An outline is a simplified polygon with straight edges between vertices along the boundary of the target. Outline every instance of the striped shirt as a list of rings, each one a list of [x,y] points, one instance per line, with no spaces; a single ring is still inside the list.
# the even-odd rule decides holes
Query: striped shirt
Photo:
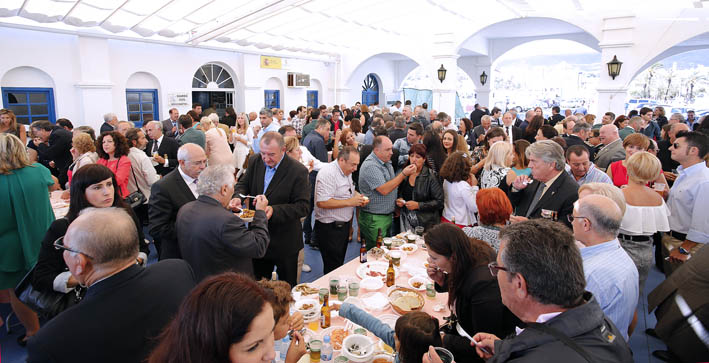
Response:
[[[578,184],[580,186],[584,184],[594,182],[598,182],[612,184],[610,177],[605,173],[596,168],[592,162],[586,174],[581,178],[577,180],[576,179],[571,170],[571,167],[566,163],[566,170],[569,174]]]
[[[379,159],[373,151],[364,161],[360,167],[359,180],[359,185],[361,193],[370,199],[369,204],[362,208],[363,211],[374,214],[382,214],[380,215],[390,214],[394,212],[396,197],[397,199],[398,187],[394,188],[391,192],[385,195],[380,194],[376,189],[396,176],[393,169],[391,161],[384,162]]]
[[[314,208],[316,220],[322,223],[343,222],[347,222],[351,220],[353,216],[354,207],[347,207],[331,209],[321,208],[317,206],[317,202],[324,202],[331,199],[340,200],[350,199],[354,194],[355,190],[351,174],[346,176],[340,167],[337,160],[323,165],[317,176],[314,195],[315,199],[315,204]]]

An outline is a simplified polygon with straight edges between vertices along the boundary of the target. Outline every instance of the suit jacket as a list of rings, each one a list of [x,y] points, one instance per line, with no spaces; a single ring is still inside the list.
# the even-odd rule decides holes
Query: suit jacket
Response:
[[[513,142],[518,140],[520,139],[524,139],[524,131],[520,128],[513,125],[509,127],[511,127]],[[499,126],[501,127],[503,131],[506,131],[504,124],[503,126]]]
[[[151,186],[151,196],[149,202],[149,225],[150,235],[161,242],[161,250],[160,259],[177,258],[181,258],[180,250],[178,244],[175,224],[178,212],[181,207],[189,202],[194,201],[195,197],[185,182],[179,171],[179,167],[175,169],[159,180]]]
[[[161,142],[158,146],[158,152],[163,158],[167,153],[168,167],[166,167],[162,164],[155,166],[157,173],[164,177],[178,166],[177,153],[179,146],[178,141],[171,137],[164,135]],[[152,151],[155,140],[150,140],[145,149],[146,154],[150,157],[152,157]]]
[[[571,224],[568,221],[567,216],[573,212],[573,203],[578,200],[578,184],[570,175],[562,170],[561,173],[544,194],[533,209],[528,214],[528,211],[538,187],[541,187],[540,182],[536,180],[520,191],[510,193],[510,199],[515,209],[517,215],[524,216],[528,216],[528,218],[542,218],[542,210],[553,211],[557,213],[557,221],[562,222],[571,228]]]
[[[223,207],[217,200],[205,195],[200,195],[197,200],[185,204],[178,212],[176,224],[179,248],[184,260],[188,262],[194,271],[197,281],[201,281],[208,276],[227,271],[241,272],[253,276],[252,258],[260,258],[264,256],[269,243],[266,213],[257,209],[253,220],[247,227],[243,220]]]
[[[194,275],[185,261],[173,260],[158,262],[146,268],[134,265],[89,287],[83,300],[78,304],[63,312],[49,322],[34,336],[28,342],[28,362],[138,362],[144,362],[157,341],[156,338],[173,317],[184,298],[195,285]],[[57,337],[72,337],[66,340]]]
[[[481,108],[473,111],[472,111],[470,115],[470,119],[475,127],[481,125],[481,117],[489,113],[487,111]]]
[[[106,122],[104,122],[101,126],[99,135],[105,132],[113,131],[116,129],[112,125]]]
[[[656,308],[655,314],[657,318],[655,330],[659,337],[667,344],[671,351],[680,357],[683,362],[705,361],[709,355],[709,350],[698,338],[679,309],[675,299],[676,294],[682,296],[695,316],[706,326],[709,319],[709,248],[703,247],[697,252],[648,295],[648,311],[652,311]]]
[[[624,160],[626,156],[625,151],[623,147],[621,139],[618,139],[605,146],[596,153],[595,160],[595,165],[601,170],[605,172],[609,165],[613,162],[620,160]]]
[[[173,138],[174,138],[177,133],[177,129],[175,132],[172,132],[173,126],[172,122],[169,118],[167,119],[162,121],[163,134],[168,137]],[[177,127],[178,129],[179,127],[179,123]]]
[[[486,134],[486,132],[482,126],[483,125],[479,125],[473,128],[473,133],[477,144],[477,140],[480,136],[481,135]],[[488,131],[493,127],[492,125]]]
[[[48,140],[48,145],[43,143],[38,146],[37,150],[39,158],[49,161],[54,161],[56,169],[61,173],[66,173],[73,160],[73,158],[70,151],[72,147],[72,133],[69,131],[59,126],[54,126]]]
[[[401,138],[405,138],[406,136],[407,131],[404,129],[395,129],[397,128],[393,129],[388,132],[388,136],[392,142],[392,143],[396,141],[397,139]]]
[[[268,221],[268,230],[270,234],[270,241],[265,258],[273,260],[291,257],[303,248],[302,225],[300,219],[307,216],[310,212],[310,191],[308,171],[302,164],[286,155],[284,156],[264,194],[264,179],[266,167],[260,155],[256,154],[250,158],[247,170],[240,179],[234,192],[249,195],[265,194],[273,211],[272,217]]]
[[[661,163],[663,171],[668,171],[670,172],[678,167],[680,164],[671,158],[671,153],[669,149],[671,145],[669,140],[657,140],[658,147],[658,151],[657,156]]]
[[[563,121],[565,117],[563,115],[559,114],[555,114],[555,115],[550,116],[548,120],[548,124],[552,126],[555,126],[558,122],[562,122]]]
[[[183,133],[179,141],[181,146],[187,143],[193,143],[201,146],[204,150],[206,142],[206,138],[204,132],[200,130],[193,128],[189,128]]]
[[[565,140],[567,145],[567,151],[570,146],[579,145],[583,145],[588,150],[589,154],[589,158],[592,163],[594,160],[595,148],[589,145],[583,140],[579,137],[573,134],[563,139]]]

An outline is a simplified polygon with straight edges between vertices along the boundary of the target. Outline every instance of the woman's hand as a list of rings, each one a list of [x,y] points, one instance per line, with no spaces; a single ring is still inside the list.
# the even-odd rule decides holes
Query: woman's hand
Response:
[[[396,200],[396,206],[400,208],[404,206],[405,204],[405,203],[404,199],[400,198],[399,198],[397,199]]]
[[[295,363],[299,361],[301,357],[307,353],[305,340],[299,332],[295,331],[292,338],[291,342],[286,355],[285,363]]]
[[[304,322],[303,315],[299,312],[295,312],[287,320],[289,327],[290,330],[300,331],[304,326]]]
[[[418,210],[419,208],[419,203],[415,201],[407,201],[405,204],[406,208],[409,210]]]
[[[445,276],[443,272],[436,265],[432,263],[430,259],[428,261],[428,267],[426,268],[428,276],[436,283],[439,285],[443,285],[445,282]]]

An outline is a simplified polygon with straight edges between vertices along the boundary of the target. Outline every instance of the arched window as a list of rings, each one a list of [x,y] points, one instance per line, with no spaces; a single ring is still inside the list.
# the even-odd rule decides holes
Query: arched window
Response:
[[[234,88],[234,82],[229,72],[217,64],[207,63],[199,68],[193,76],[192,87],[195,88]]]
[[[370,73],[364,80],[362,95],[362,103],[367,105],[371,105],[379,102],[379,86],[375,75]]]

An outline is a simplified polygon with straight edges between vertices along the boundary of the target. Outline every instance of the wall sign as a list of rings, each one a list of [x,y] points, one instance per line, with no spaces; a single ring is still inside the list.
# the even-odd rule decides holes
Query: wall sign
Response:
[[[168,102],[170,106],[187,105],[189,105],[189,93],[187,92],[177,92],[173,93],[168,93]]]
[[[279,57],[265,56],[261,56],[260,59],[260,68],[275,69],[282,69],[282,59]]]

